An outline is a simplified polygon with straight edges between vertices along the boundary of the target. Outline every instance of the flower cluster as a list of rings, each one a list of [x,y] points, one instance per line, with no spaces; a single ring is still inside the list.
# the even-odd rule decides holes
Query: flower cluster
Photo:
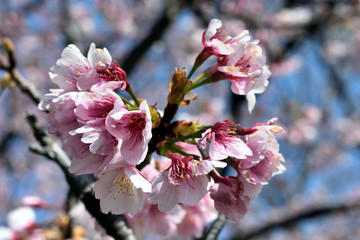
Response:
[[[38,107],[48,112],[49,131],[61,139],[64,149],[72,159],[69,171],[75,174],[94,174],[98,179],[94,186],[94,195],[100,202],[101,210],[105,213],[126,214],[138,235],[149,233],[160,235],[166,235],[175,230],[183,237],[200,236],[203,229],[215,216],[215,209],[234,221],[239,222],[247,211],[250,201],[259,194],[263,185],[267,184],[270,178],[284,170],[283,160],[275,135],[284,132],[281,127],[274,125],[275,120],[245,128],[228,120],[218,122],[211,126],[201,126],[198,122],[182,121],[171,122],[179,107],[188,105],[195,97],[184,99],[194,89],[204,84],[227,78],[232,82],[232,91],[247,96],[250,111],[255,106],[255,94],[265,91],[270,73],[265,63],[265,58],[257,41],[251,41],[247,30],[234,37],[224,35],[221,20],[213,19],[203,36],[204,49],[198,57],[188,77],[184,68],[176,69],[169,87],[167,106],[161,115],[155,106],[149,106],[146,100],[137,98],[124,72],[117,63],[113,61],[107,49],[96,49],[95,44],[91,44],[87,57],[83,56],[76,46],[70,45],[64,49],[61,57],[51,69],[50,77],[59,87],[46,94]],[[219,58],[215,65],[191,81],[191,77],[200,64],[213,54]],[[229,166],[236,170],[238,176],[222,177],[217,169]],[[155,151],[164,157],[154,160],[150,155]],[[128,93],[132,99],[128,99],[123,96],[124,91]]]
[[[59,137],[62,141],[64,150],[71,156],[72,160],[69,171],[76,174],[93,174],[102,176],[95,185],[95,196],[100,199],[103,212],[113,211],[115,213],[123,213],[127,211],[133,214],[140,210],[145,198],[145,192],[150,192],[152,186],[140,173],[135,166],[143,161],[147,153],[148,143],[152,135],[151,131],[152,127],[150,110],[146,100],[135,104],[125,104],[122,99],[114,90],[116,89],[133,91],[127,80],[125,72],[119,67],[118,63],[112,63],[112,59],[107,49],[95,49],[95,43],[91,45],[86,59],[75,45],[70,45],[64,49],[62,56],[51,69],[50,78],[60,87],[45,95],[43,101],[39,104],[40,109],[49,111],[48,120],[51,125],[49,131]],[[105,188],[102,185],[110,181],[114,182]],[[118,197],[121,201],[115,201]]]
[[[234,37],[224,34],[224,28],[221,21],[217,19],[212,19],[209,24],[208,29],[204,32],[202,41],[204,46],[204,48],[197,58],[194,70],[195,71],[198,66],[209,57],[213,55],[217,56],[217,63],[206,71],[206,73],[201,82],[203,83],[214,82],[224,79],[228,79],[231,83],[231,89],[234,94],[245,95],[248,102],[248,109],[251,114],[256,102],[255,94],[263,93],[268,85],[268,78],[272,75],[266,63],[266,58],[263,53],[262,48],[258,45],[259,41],[255,40],[252,41],[247,30],[242,31],[241,33]]]

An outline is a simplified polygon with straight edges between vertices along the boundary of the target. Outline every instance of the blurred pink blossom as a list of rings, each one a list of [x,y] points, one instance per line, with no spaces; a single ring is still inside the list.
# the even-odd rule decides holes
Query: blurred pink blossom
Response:
[[[21,202],[23,206],[34,207],[41,208],[45,208],[49,207],[48,203],[44,201],[44,200],[37,196],[26,196],[21,199]]]

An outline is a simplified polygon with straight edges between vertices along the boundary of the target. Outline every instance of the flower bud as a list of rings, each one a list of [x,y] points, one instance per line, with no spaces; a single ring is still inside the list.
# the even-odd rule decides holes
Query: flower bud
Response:
[[[174,126],[173,131],[176,136],[186,136],[195,133],[198,129],[198,121],[190,121],[180,120],[182,121],[177,121]]]
[[[169,85],[169,91],[170,93],[167,99],[168,104],[170,104],[179,105],[183,99],[185,94],[184,89],[188,87],[191,83],[187,77],[186,76],[186,72],[187,72],[185,68],[176,68],[173,76],[172,81]]]
[[[153,128],[154,128],[158,127],[161,121],[161,117],[155,106],[149,106],[150,110],[151,118],[153,124]]]

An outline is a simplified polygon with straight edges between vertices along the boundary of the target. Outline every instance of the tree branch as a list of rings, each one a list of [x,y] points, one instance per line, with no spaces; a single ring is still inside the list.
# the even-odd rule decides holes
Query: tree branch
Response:
[[[255,229],[246,233],[242,233],[238,231],[234,233],[232,239],[235,240],[247,240],[263,235],[276,228],[281,227],[285,228],[293,225],[298,223],[303,220],[310,219],[316,217],[328,215],[338,213],[345,213],[356,208],[360,208],[360,204],[359,201],[353,201],[355,202],[341,204],[336,206],[332,206],[318,207],[293,214],[289,216],[286,216],[281,219],[270,222],[261,227]]]
[[[216,240],[221,231],[225,224],[227,219],[225,215],[220,213],[218,216],[218,217],[213,223],[208,230],[201,239],[202,240]]]

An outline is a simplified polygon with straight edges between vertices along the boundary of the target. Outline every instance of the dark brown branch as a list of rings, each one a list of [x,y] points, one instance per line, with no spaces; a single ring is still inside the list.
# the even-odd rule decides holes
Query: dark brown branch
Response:
[[[202,240],[215,240],[217,239],[220,232],[224,226],[226,222],[227,217],[223,214],[219,214],[218,218],[215,220],[208,230],[201,239]]]
[[[290,215],[278,220],[274,220],[268,223],[263,226],[246,233],[236,232],[231,239],[236,240],[247,240],[263,235],[276,228],[281,227],[285,228],[291,226],[300,222],[301,221],[317,217],[329,215],[337,213],[345,213],[348,211],[354,210],[356,208],[360,208],[360,204],[358,200],[353,202],[354,203],[342,204],[336,206],[332,206],[318,207],[300,212],[295,214]]]
[[[107,232],[111,236],[112,236],[116,239],[135,240],[136,238],[131,228],[127,224],[124,216],[120,215],[105,214],[101,212],[99,200],[94,197],[92,193],[93,191],[93,187],[94,177],[87,175],[78,176],[71,174],[67,170],[70,164],[70,159],[57,143],[53,141],[51,137],[47,133],[44,127],[39,124],[35,116],[31,114],[27,114],[27,120],[31,127],[36,138],[41,145],[31,145],[30,150],[35,153],[43,155],[57,163],[63,171],[72,192],[82,201],[89,212]]]

